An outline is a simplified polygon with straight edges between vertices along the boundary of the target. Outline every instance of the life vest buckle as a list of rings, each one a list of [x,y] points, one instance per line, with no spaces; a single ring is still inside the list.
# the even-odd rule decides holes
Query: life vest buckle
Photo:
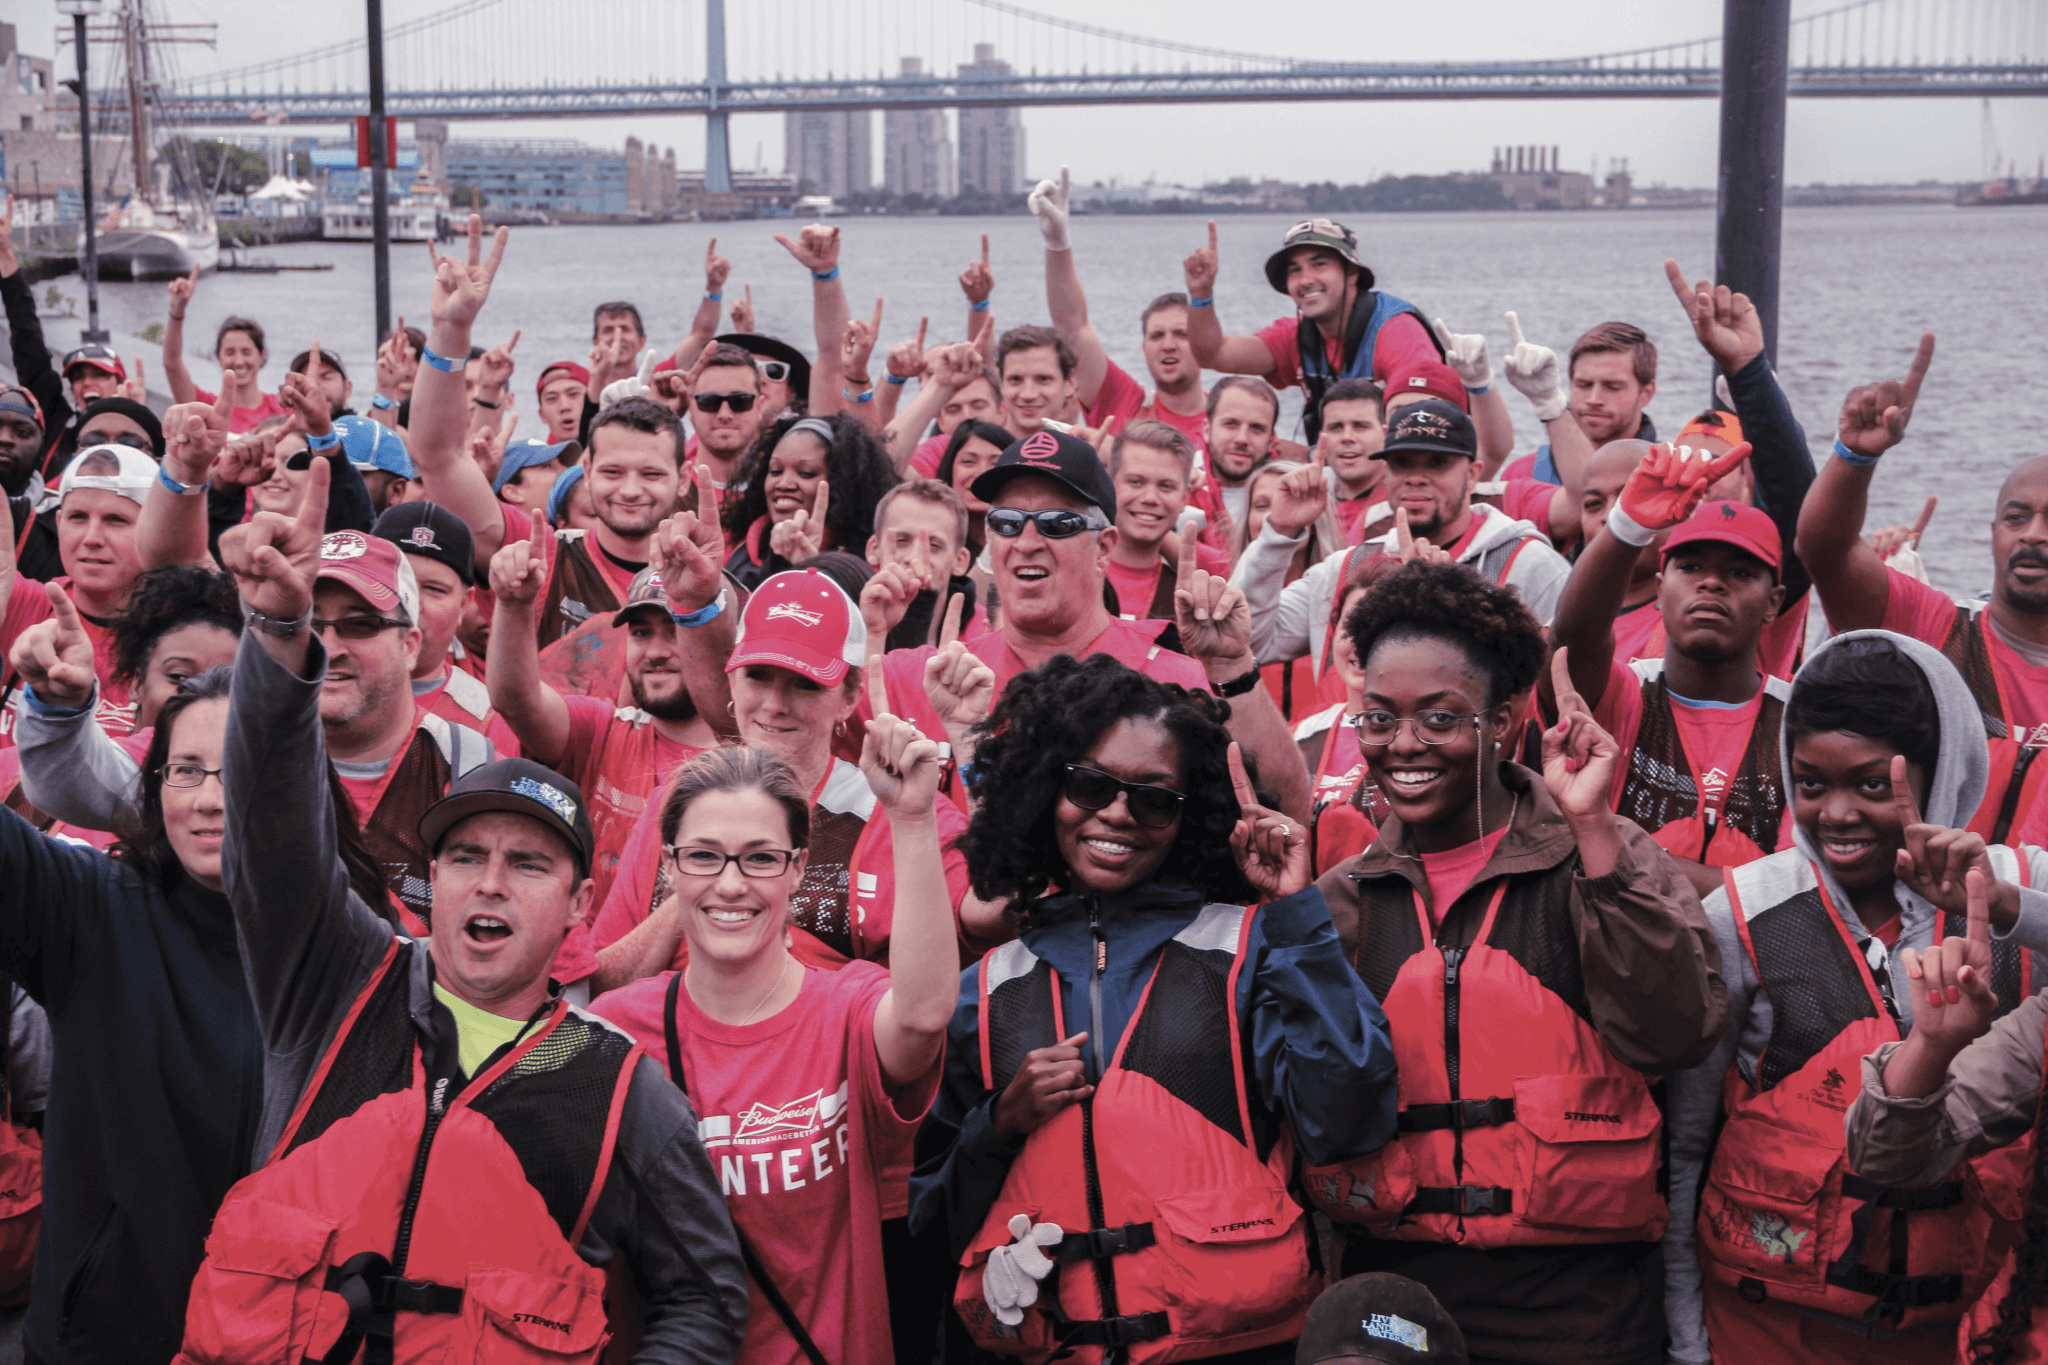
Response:
[[[1440,1104],[1411,1106],[1397,1114],[1397,1130],[1403,1132],[1423,1132],[1447,1129],[1454,1131],[1493,1126],[1504,1126],[1515,1119],[1515,1099],[1510,1096],[1463,1100]]]
[[[1842,1193],[1844,1197],[1868,1202],[1874,1206],[1902,1212],[1922,1212],[1943,1210],[1960,1206],[1967,1199],[1963,1182],[1951,1181],[1920,1188],[1884,1187],[1852,1173],[1845,1173],[1842,1183]]]
[[[1404,1212],[1408,1214],[1439,1214],[1465,1216],[1486,1215],[1506,1215],[1512,1212],[1513,1194],[1511,1189],[1500,1187],[1454,1186],[1454,1187],[1420,1187]]]
[[[1167,1336],[1171,1331],[1168,1315],[1164,1310],[1153,1311],[1098,1320],[1064,1319],[1056,1324],[1059,1339],[1064,1346],[1094,1346],[1114,1348],[1144,1343]]]
[[[1119,1254],[1133,1253],[1156,1245],[1153,1223],[1127,1223],[1116,1228],[1100,1228],[1066,1234],[1057,1248],[1056,1259],[1061,1263],[1087,1260],[1100,1260]]]

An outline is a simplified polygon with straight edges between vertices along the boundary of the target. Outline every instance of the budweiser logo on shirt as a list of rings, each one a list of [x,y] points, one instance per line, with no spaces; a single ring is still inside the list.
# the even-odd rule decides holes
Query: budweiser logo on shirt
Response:
[[[700,1121],[700,1138],[719,1169],[722,1193],[728,1196],[795,1191],[836,1176],[847,1167],[850,1136],[847,1124],[848,1085],[844,1082],[834,1091],[817,1090],[800,1098],[781,1102],[753,1101],[737,1114],[707,1116]]]

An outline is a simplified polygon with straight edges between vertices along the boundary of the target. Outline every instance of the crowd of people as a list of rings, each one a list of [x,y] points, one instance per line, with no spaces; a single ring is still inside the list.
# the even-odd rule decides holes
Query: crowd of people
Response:
[[[548,358],[532,384],[541,436],[514,444],[517,243],[505,227],[434,256],[430,297],[357,374],[312,338],[269,393],[264,325],[207,313],[219,386],[199,388],[184,323],[212,292],[196,272],[167,288],[160,410],[120,354],[89,344],[54,361],[9,246],[0,255],[15,382],[0,387],[0,483],[13,517],[0,559],[0,971],[8,1012],[0,1091],[0,1298],[32,1362],[744,1361],[744,1365],[1414,1361],[1597,1365],[2048,1360],[2048,1105],[2048,977],[2048,455],[2016,463],[1998,497],[1989,595],[1958,603],[1927,584],[1914,528],[1866,527],[1868,487],[1908,429],[1936,344],[1845,398],[1818,468],[1748,300],[1665,263],[1670,316],[1594,322],[1560,355],[1506,316],[1506,351],[1380,289],[1351,229],[1321,217],[1289,228],[1263,266],[1283,317],[1233,334],[1216,312],[1216,228],[1135,321],[1147,375],[1117,365],[1091,316],[1064,174],[1033,191],[1049,321],[995,328],[987,244],[961,274],[966,336],[896,342],[849,309],[837,226],[775,237],[812,282],[810,347],[759,332],[713,239],[689,333],[654,339],[632,301],[597,303],[588,355]],[[1664,442],[1652,422],[1660,332],[1700,344],[1719,378]],[[1508,389],[1532,405],[1546,443],[1518,452]]]

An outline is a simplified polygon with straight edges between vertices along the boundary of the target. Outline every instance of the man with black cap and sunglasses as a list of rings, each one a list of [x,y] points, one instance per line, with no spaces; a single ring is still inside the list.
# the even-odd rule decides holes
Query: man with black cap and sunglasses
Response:
[[[1225,335],[1213,303],[1218,269],[1217,228],[1211,219],[1207,246],[1189,254],[1184,263],[1189,313],[1188,335],[1198,363],[1206,368],[1265,377],[1277,390],[1300,384],[1307,398],[1304,419],[1309,444],[1318,439],[1320,395],[1343,377],[1385,379],[1425,361],[1443,362],[1442,343],[1413,304],[1374,289],[1374,273],[1360,261],[1356,233],[1331,219],[1317,217],[1292,226],[1264,267],[1270,285],[1296,302],[1297,316],[1278,320],[1254,335]]]
[[[352,892],[334,840],[320,710],[328,652],[309,624],[321,559],[324,475],[319,469],[297,516],[265,511],[222,542],[249,616],[223,752],[223,873],[267,1056],[256,1171],[231,1190],[215,1219],[187,1312],[184,1355],[195,1360],[249,1360],[280,1351],[292,1358],[409,1362],[453,1358],[593,1360],[607,1337],[607,1269],[632,1282],[646,1303],[645,1331],[633,1360],[732,1361],[742,1339],[748,1290],[732,1229],[688,1101],[623,1033],[569,1005],[548,975],[562,938],[589,913],[593,835],[581,791],[556,773],[524,759],[498,761],[470,772],[420,816],[417,837],[428,850],[440,931],[424,942],[403,936]]]

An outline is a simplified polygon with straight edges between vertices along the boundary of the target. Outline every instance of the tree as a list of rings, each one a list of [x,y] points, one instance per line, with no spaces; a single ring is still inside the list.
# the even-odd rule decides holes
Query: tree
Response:
[[[262,187],[270,178],[270,168],[262,154],[235,144],[215,139],[201,139],[189,144],[194,165],[205,188],[210,191],[217,185],[221,193],[246,194]]]
[[[470,182],[456,181],[451,184],[449,192],[450,207],[480,209],[488,204],[487,197],[480,187]]]

